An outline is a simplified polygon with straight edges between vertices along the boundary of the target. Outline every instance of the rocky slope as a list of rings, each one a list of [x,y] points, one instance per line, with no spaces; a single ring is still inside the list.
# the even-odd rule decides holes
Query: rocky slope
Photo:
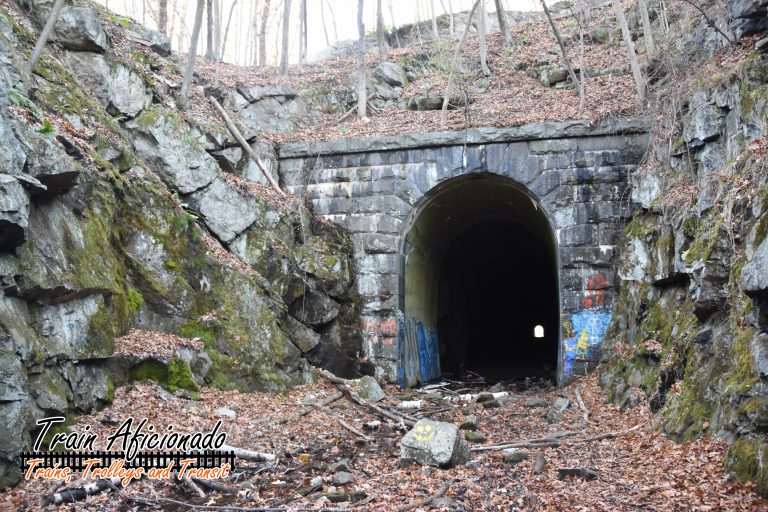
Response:
[[[165,37],[81,1],[63,8],[51,43],[32,73],[25,72],[25,63],[52,2],[1,2],[0,11],[0,361],[0,486],[17,479],[16,456],[27,447],[40,417],[88,412],[112,400],[115,387],[130,380],[152,378],[181,393],[194,393],[201,384],[246,390],[278,390],[311,380],[310,362],[350,376],[359,372],[357,325],[349,240],[340,230],[316,219],[299,201],[286,199],[252,180],[256,175],[232,137],[219,126],[202,126],[177,110],[157,70],[180,67]],[[148,340],[163,339],[161,332],[189,337],[191,346],[160,355],[115,355],[115,347],[131,327]],[[254,143],[268,159],[271,148]]]
[[[726,465],[740,479],[757,481],[760,493],[768,494],[768,300],[768,125],[768,60],[765,33],[750,40],[749,36],[768,29],[768,3],[733,1],[728,6],[731,35],[741,42],[741,53],[722,49],[723,37],[702,21],[671,52],[659,58],[671,71],[656,88],[659,121],[646,168],[633,177],[632,200],[637,209],[623,240],[620,295],[609,337],[615,348],[602,368],[601,381],[608,398],[628,408],[648,399],[659,427],[674,439],[685,441],[711,432],[733,440]],[[718,6],[711,5],[708,13],[715,16]]]

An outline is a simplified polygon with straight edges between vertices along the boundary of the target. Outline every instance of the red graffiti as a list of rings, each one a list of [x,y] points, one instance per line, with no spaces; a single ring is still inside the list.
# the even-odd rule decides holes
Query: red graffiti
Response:
[[[605,293],[604,288],[608,287],[609,285],[608,281],[600,274],[596,274],[594,277],[587,280],[587,287],[584,293],[585,297],[582,301],[582,306],[587,309],[603,306],[605,305]]]
[[[364,333],[370,335],[371,339],[373,343],[391,343],[392,339],[398,337],[398,327],[397,320],[393,318],[388,320],[380,319],[372,319],[363,321],[362,329]]]

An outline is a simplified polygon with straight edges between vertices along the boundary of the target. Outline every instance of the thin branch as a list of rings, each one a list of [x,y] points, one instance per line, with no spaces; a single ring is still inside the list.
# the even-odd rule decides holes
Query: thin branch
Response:
[[[445,128],[447,124],[447,110],[450,92],[455,72],[460,56],[460,52],[470,28],[472,17],[480,2],[480,0],[476,0],[473,5],[469,13],[467,22],[461,38],[456,47],[452,61],[449,74],[445,93],[441,110],[441,128]]]
[[[531,448],[552,447],[586,443],[618,437],[638,429],[643,425],[639,424],[629,428],[619,431],[611,432],[591,437],[579,439],[567,440],[554,440],[535,442],[533,440],[475,447],[470,449],[471,452],[478,452],[489,451],[513,448]]]
[[[707,14],[701,7],[691,0],[681,0],[685,3],[691,6],[699,12],[704,18],[708,25],[709,25],[725,38],[729,43],[733,43],[733,39],[729,36],[723,31],[719,28],[718,28],[716,24]]]
[[[539,0],[542,6],[547,19],[552,29],[562,54],[564,62],[570,77],[575,87],[578,86],[579,82],[570,63],[565,46],[548,9],[544,0]]]
[[[52,30],[53,30],[59,14],[63,6],[64,2],[63,0],[57,0],[50,13],[47,21],[36,43],[30,60],[27,67],[27,71],[31,74],[46,44]]]

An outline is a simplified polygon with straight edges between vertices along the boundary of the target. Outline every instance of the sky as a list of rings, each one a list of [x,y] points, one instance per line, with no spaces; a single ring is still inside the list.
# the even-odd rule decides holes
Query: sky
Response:
[[[308,53],[310,57],[326,47],[326,30],[330,41],[357,38],[357,0],[307,0]],[[264,0],[220,0],[225,24],[233,4],[232,17],[224,60],[231,63],[246,64],[250,22],[255,6],[260,14]],[[423,21],[431,18],[430,4],[434,4],[438,15],[448,12],[449,0],[381,0],[385,26],[392,27],[393,21],[398,26],[416,21],[419,12]],[[157,27],[156,18],[157,0],[96,0],[119,15],[131,17],[137,21],[153,28]],[[169,0],[169,16],[171,20],[185,18],[186,30],[176,21],[177,32],[171,37],[174,50],[186,51],[189,43],[188,34],[192,29],[196,0]],[[271,0],[271,11],[267,39],[268,60],[276,61],[279,35],[279,22],[283,9],[283,0]],[[290,62],[295,63],[298,59],[298,32],[299,0],[291,0],[291,11]],[[538,0],[501,0],[506,10],[536,10],[539,5]],[[364,20],[366,31],[375,30],[376,0],[364,0]],[[450,0],[454,12],[469,10],[474,0]],[[486,0],[489,13],[495,11],[494,0]],[[331,11],[336,24],[331,21]],[[203,52],[204,43],[198,49]],[[204,33],[200,41],[205,41]],[[323,16],[326,22],[324,30]]]

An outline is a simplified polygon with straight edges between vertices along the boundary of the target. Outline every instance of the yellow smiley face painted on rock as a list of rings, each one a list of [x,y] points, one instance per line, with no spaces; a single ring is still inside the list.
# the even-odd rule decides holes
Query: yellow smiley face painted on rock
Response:
[[[434,438],[435,432],[433,426],[428,424],[423,424],[415,426],[414,436],[417,440],[422,442],[426,442]]]

